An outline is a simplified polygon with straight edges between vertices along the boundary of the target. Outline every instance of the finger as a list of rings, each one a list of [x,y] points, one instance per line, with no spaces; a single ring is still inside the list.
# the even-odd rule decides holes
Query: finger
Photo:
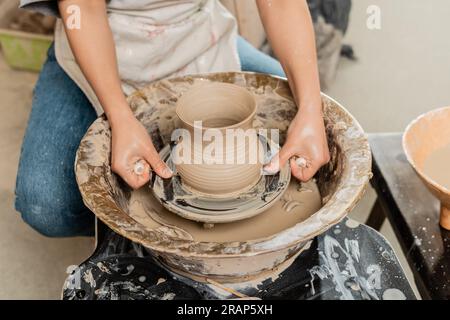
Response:
[[[151,171],[150,167],[146,162],[145,168],[142,174],[137,174],[134,172],[132,172],[129,179],[132,181],[132,186],[135,190],[136,189],[140,188],[145,185],[150,181],[151,177]]]
[[[286,164],[293,154],[294,153],[292,149],[288,146],[283,146],[279,153],[273,157],[270,163],[264,167],[264,171],[270,174],[274,174],[280,171],[282,167]]]
[[[135,174],[130,170],[122,169],[124,170],[117,170],[116,173],[133,189],[138,189],[144,185],[148,180],[144,180],[143,176],[138,176]]]
[[[320,168],[320,164],[317,163],[317,161],[315,162],[313,162],[310,167],[306,168],[303,168],[303,176],[301,181],[306,182],[312,179],[317,172]]]
[[[302,168],[308,168],[310,165],[310,160],[309,162],[306,158],[302,157],[294,157],[295,162],[297,165],[298,166]]]
[[[304,174],[303,172],[304,168],[299,166],[294,158],[291,158],[290,162],[291,172],[294,177],[301,181],[304,181]]]
[[[150,167],[146,161],[142,161],[143,167],[142,174],[139,175],[134,172],[134,166],[137,162],[133,162],[133,164],[122,164],[124,163],[114,164],[112,167],[113,171],[119,175],[130,187],[134,189],[138,189],[147,183],[150,179]]]
[[[146,164],[148,163],[144,160],[139,160],[134,164],[133,171],[135,174],[139,176],[145,173],[146,169]]]
[[[139,160],[135,165],[133,169],[133,173],[137,178],[140,181],[146,181],[143,183],[145,183],[150,180],[152,175],[152,171],[150,166],[147,161],[143,160]]]
[[[145,157],[146,161],[148,162],[155,173],[162,178],[167,179],[171,178],[173,176],[173,172],[172,171],[165,163],[160,157],[156,150],[155,150],[153,146],[146,152]]]

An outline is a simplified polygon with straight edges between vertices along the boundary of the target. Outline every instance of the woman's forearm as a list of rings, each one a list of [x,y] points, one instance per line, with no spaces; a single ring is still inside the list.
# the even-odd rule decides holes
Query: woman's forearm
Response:
[[[59,0],[58,4],[62,18],[66,22],[68,17],[67,8],[71,5],[76,5],[80,8],[81,16],[81,24],[79,29],[73,29],[66,27],[66,32],[73,52],[78,64],[86,78],[92,87],[104,110],[112,129],[111,167],[112,171],[120,175],[129,186],[136,189],[146,184],[151,179],[152,171],[164,178],[172,177],[172,172],[160,158],[146,129],[133,115],[122,90],[119,75],[114,40],[109,24],[105,0]],[[137,162],[145,166],[141,173],[135,171]]]
[[[115,120],[131,113],[122,90],[119,76],[114,42],[111,30],[108,21],[105,0],[59,0],[58,2],[60,13],[65,23],[68,17],[67,8],[71,5],[76,5],[80,8],[81,18],[80,29],[71,29],[66,27],[66,31],[70,45],[76,60],[87,80],[93,89],[104,111],[113,126]]]
[[[259,11],[266,30],[267,35],[275,53],[282,65],[289,80],[291,88],[298,104],[304,112],[309,110],[314,111],[321,112],[321,107],[320,84],[317,63],[316,49],[314,31],[312,21],[306,0],[257,0]]]
[[[323,118],[314,30],[308,6],[306,0],[257,0],[260,13],[270,42],[287,75],[292,92],[300,111],[290,124],[286,141],[279,153],[265,168],[266,173],[277,172],[285,163],[290,162],[292,175],[301,181],[309,181],[324,164],[328,162],[330,158]],[[302,158],[306,165],[297,165],[296,158]]]

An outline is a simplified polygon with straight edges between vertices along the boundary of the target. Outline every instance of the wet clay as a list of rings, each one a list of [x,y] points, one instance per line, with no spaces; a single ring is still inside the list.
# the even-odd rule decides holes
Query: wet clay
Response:
[[[450,190],[450,144],[442,148],[437,150],[431,153],[425,160],[423,169],[425,174],[430,178],[440,185]]]
[[[184,185],[191,190],[204,194],[208,194],[214,197],[228,197],[235,193],[247,191],[259,181],[262,166],[260,154],[262,147],[258,142],[256,131],[250,131],[250,136],[242,134],[245,143],[238,144],[235,137],[229,138],[226,135],[228,129],[239,129],[243,132],[252,128],[257,109],[255,96],[246,89],[236,85],[223,83],[202,83],[196,85],[190,90],[183,94],[177,103],[176,112],[181,121],[182,128],[190,132],[189,138],[181,140],[177,146],[178,150],[189,150],[190,157],[187,163],[177,164],[177,170]],[[199,135],[206,135],[205,129],[215,129],[208,133],[215,135],[209,139],[202,137],[195,139]],[[211,139],[218,143],[217,138],[220,142],[219,146],[211,147]],[[202,122],[202,128],[198,127],[198,121]],[[212,151],[205,154],[204,150]],[[257,147],[251,148],[252,144]]]
[[[182,123],[184,128],[189,129],[193,128],[195,121],[203,121],[203,128],[214,128],[218,129],[239,128],[245,129],[250,128],[256,113],[256,102],[254,96],[246,89],[236,85],[223,83],[199,83],[187,92],[183,94],[177,103],[176,112]]]
[[[187,240],[192,240],[200,242],[223,242],[246,241],[267,238],[291,227],[307,219],[321,208],[322,204],[321,196],[316,183],[312,181],[302,184],[297,181],[292,181],[284,194],[273,207],[261,214],[252,218],[236,222],[224,224],[218,224],[212,229],[204,229],[203,224],[184,219],[164,209],[155,199],[148,188],[143,188],[133,192],[130,200],[129,215],[135,220],[149,229],[157,229],[162,227],[166,233],[173,226],[177,227],[171,232],[175,232],[177,236]],[[154,217],[156,211],[157,218]]]

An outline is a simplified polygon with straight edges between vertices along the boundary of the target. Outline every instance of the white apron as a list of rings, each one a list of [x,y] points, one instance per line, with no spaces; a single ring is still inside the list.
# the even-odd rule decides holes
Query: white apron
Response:
[[[237,52],[237,25],[233,16],[216,0],[110,0],[108,4],[108,11],[109,23],[115,40],[119,72],[124,93],[127,95],[151,82],[164,78],[189,74],[240,70],[240,64]],[[98,114],[104,113],[101,105],[77,64],[71,50],[61,21],[56,25],[55,38],[55,47],[57,59],[61,66],[83,91],[90,100]]]

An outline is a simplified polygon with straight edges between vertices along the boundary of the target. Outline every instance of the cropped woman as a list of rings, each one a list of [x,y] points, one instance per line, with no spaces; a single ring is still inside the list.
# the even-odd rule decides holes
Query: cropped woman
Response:
[[[280,62],[258,51],[237,35],[237,25],[232,15],[216,0],[21,0],[22,7],[60,16],[55,31],[55,43],[51,48],[35,89],[32,109],[22,148],[16,187],[16,208],[28,224],[44,235],[55,237],[93,235],[94,216],[84,205],[76,183],[73,168],[76,150],[85,132],[99,114],[104,112],[112,128],[112,170],[133,188],[138,188],[149,182],[149,174],[138,175],[133,172],[134,163],[144,160],[147,167],[167,179],[173,174],[158,155],[146,130],[134,116],[127,103],[126,96],[139,88],[159,79],[187,74],[243,70],[287,76],[299,110],[290,127],[287,140],[277,159],[264,168],[270,172],[276,172],[280,166],[291,160],[292,174],[303,182],[311,179],[320,167],[330,161],[323,120],[313,27],[306,0],[257,0],[259,11],[271,45]],[[292,159],[296,156],[307,158],[311,165],[307,168],[300,168]]]

